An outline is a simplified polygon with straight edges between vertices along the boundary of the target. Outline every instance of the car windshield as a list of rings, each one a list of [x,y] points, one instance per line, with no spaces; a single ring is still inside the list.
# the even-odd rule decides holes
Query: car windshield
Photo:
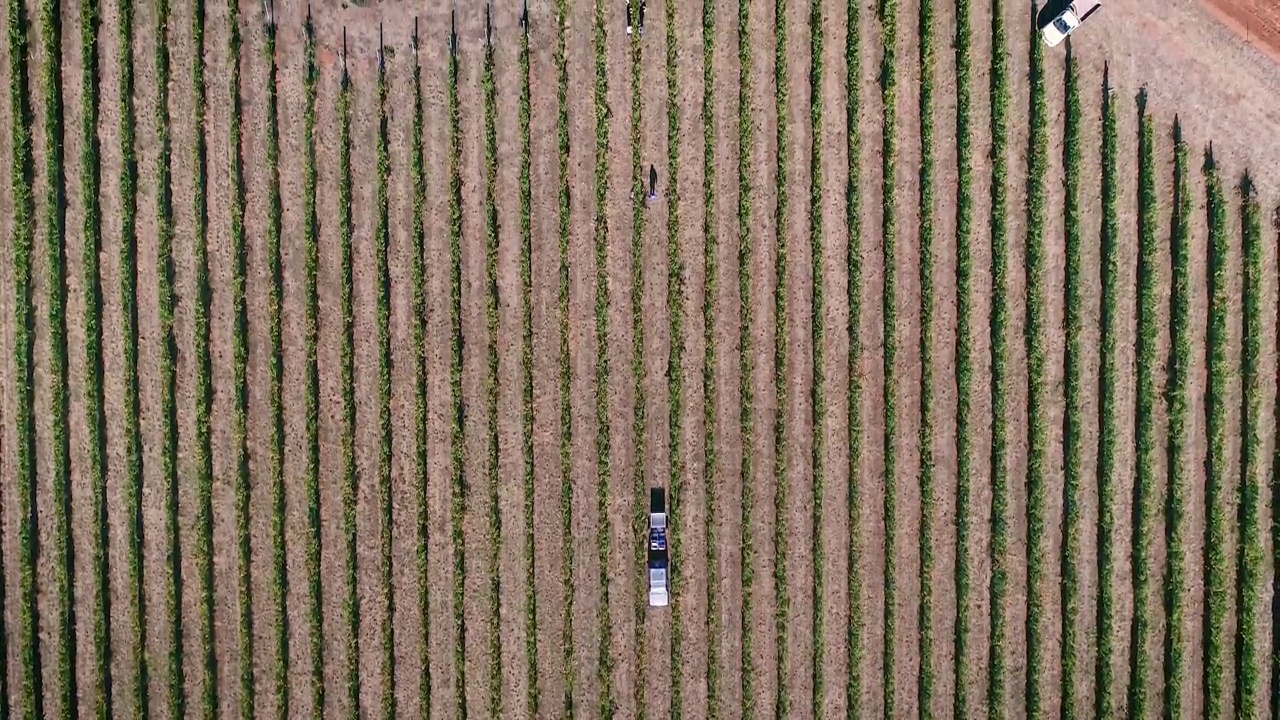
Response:
[[[1069,34],[1073,27],[1068,23],[1064,17],[1059,17],[1054,20],[1054,26],[1057,31],[1064,35]]]

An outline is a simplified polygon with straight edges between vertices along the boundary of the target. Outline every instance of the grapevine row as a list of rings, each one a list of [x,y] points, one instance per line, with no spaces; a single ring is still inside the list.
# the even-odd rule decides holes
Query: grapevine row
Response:
[[[466,716],[465,648],[466,644],[466,626],[463,605],[464,587],[465,551],[462,527],[465,480],[465,454],[463,428],[463,403],[461,382],[463,335],[461,319],[461,287],[462,193],[458,84],[459,65],[455,50],[451,50],[448,70],[447,105],[449,116],[449,164],[450,186],[449,203],[450,339],[451,343],[449,378],[452,406],[450,432],[450,524],[453,571],[452,582],[452,606],[456,642],[453,649],[453,668],[458,716]]]
[[[720,720],[724,717],[723,654],[721,643],[723,637],[720,556],[715,529],[720,515],[717,480],[720,469],[718,431],[719,395],[717,391],[717,371],[719,357],[715,333],[720,290],[719,261],[719,237],[717,225],[717,185],[718,179],[716,155],[717,139],[714,105],[716,76],[714,71],[715,39],[715,0],[702,0],[703,92],[702,117],[703,131],[703,196],[702,235],[704,239],[704,280],[702,314],[704,355],[702,371],[703,429],[703,481],[706,503],[703,531],[708,579],[707,613],[706,622],[708,642],[707,677],[708,713],[711,720]]]
[[[1048,660],[1045,646],[1047,586],[1045,566],[1049,549],[1048,507],[1049,395],[1048,323],[1044,283],[1047,262],[1045,246],[1045,227],[1047,220],[1048,120],[1049,116],[1043,43],[1033,36],[1030,40],[1031,52],[1029,133],[1027,155],[1027,228],[1025,250],[1026,277],[1025,294],[1026,313],[1025,338],[1029,368],[1028,409],[1027,524],[1028,528],[1026,712],[1030,718],[1044,718],[1047,690],[1044,668]]]
[[[1227,549],[1231,510],[1234,503],[1227,493],[1230,474],[1227,462],[1231,430],[1228,424],[1228,394],[1233,372],[1229,361],[1230,308],[1231,300],[1229,289],[1230,247],[1227,198],[1210,149],[1206,152],[1205,173],[1209,238],[1208,264],[1209,298],[1209,321],[1207,333],[1208,384],[1206,400],[1208,448],[1206,503],[1208,527],[1206,541],[1207,554],[1206,589],[1207,616],[1204,660],[1205,684],[1205,711],[1207,716],[1219,716],[1230,706],[1227,676],[1231,655],[1228,621],[1232,599],[1230,564]]]
[[[33,192],[34,163],[31,137],[32,117],[28,94],[27,41],[22,0],[10,0],[7,12],[11,127],[11,180],[13,204],[14,349],[16,377],[16,432],[17,444],[16,503],[19,509],[18,538],[18,629],[16,641],[19,662],[17,698],[22,720],[34,720],[44,715],[39,646],[39,626],[35,573],[35,494],[36,468],[34,400],[34,302],[31,296],[32,278],[32,255],[36,220]]]
[[[53,662],[55,710],[59,717],[70,718],[76,713],[77,683],[73,548],[70,543],[70,448],[68,418],[66,293],[67,289],[65,258],[66,192],[63,147],[63,119],[61,73],[61,4],[53,0],[42,0],[39,11],[42,63],[40,81],[43,101],[44,181],[41,216],[47,260],[50,399],[49,406],[52,434],[50,551],[48,561],[51,566],[54,615],[54,635],[49,647]]]
[[[80,192],[83,211],[83,263],[85,307],[84,323],[85,343],[84,399],[91,500],[91,587],[89,629],[92,651],[91,692],[96,690],[89,704],[89,715],[97,720],[108,720],[114,712],[112,665],[114,657],[110,575],[108,555],[109,531],[106,501],[106,487],[108,466],[103,341],[103,293],[99,255],[102,250],[102,232],[99,197],[101,174],[98,133],[99,106],[98,79],[100,57],[97,32],[98,15],[95,3],[83,2],[80,7],[81,89],[81,175]],[[0,697],[9,698],[6,679],[0,682]],[[7,641],[0,642],[0,652],[7,652]]]
[[[993,302],[989,322],[991,350],[991,396],[992,428],[990,474],[992,480],[989,603],[990,619],[986,697],[988,718],[1005,718],[1007,627],[1008,623],[1006,602],[1011,562],[1009,547],[1010,510],[1009,465],[1007,454],[1009,403],[1008,386],[1010,362],[1006,329],[1009,320],[1007,302]],[[1010,98],[1007,37],[1003,17],[1003,2],[995,0],[991,10],[992,52],[990,70],[992,160],[990,225],[991,237],[991,295],[996,298],[1007,298],[1009,289],[1008,268],[1009,239],[1008,234],[1009,196],[1008,169],[1008,119]]]
[[[482,81],[484,99],[485,167],[485,300],[486,322],[486,361],[484,385],[487,424],[487,481],[489,493],[488,523],[486,545],[489,550],[489,608],[486,616],[489,666],[486,711],[493,717],[502,717],[502,675],[499,612],[501,589],[499,560],[500,554],[501,523],[498,492],[498,359],[497,348],[499,327],[497,270],[498,226],[497,208],[495,202],[497,170],[496,147],[496,102],[494,78],[494,50],[491,42],[486,42]]]
[[[119,98],[121,171],[119,178],[121,233],[119,253],[121,281],[121,328],[123,339],[123,364],[126,377],[123,408],[125,473],[122,485],[123,506],[127,514],[125,555],[130,628],[125,637],[136,637],[136,678],[132,688],[132,712],[142,720],[150,718],[150,678],[146,602],[143,574],[143,542],[142,501],[143,465],[138,364],[139,336],[137,289],[137,195],[138,173],[136,154],[136,122],[133,98],[133,11],[131,2],[119,2],[116,40],[119,56]]]
[[[935,222],[934,199],[934,119],[933,114],[934,20],[932,0],[919,0],[919,99],[921,151],[919,201],[920,205],[919,234],[920,332],[919,347],[921,371],[919,408],[920,422],[918,441],[921,510],[919,533],[920,574],[918,610],[919,650],[917,709],[922,720],[931,719],[934,687],[932,612],[933,608],[932,579],[934,564],[933,518],[936,501],[936,492],[933,471],[933,323],[935,308],[933,283]]]
[[[609,118],[604,9],[601,0],[595,0],[593,21],[595,150],[593,246],[596,272],[595,287],[594,335],[597,361],[594,394],[596,417],[596,498],[598,522],[597,547],[599,566],[598,584],[601,590],[598,680],[600,697],[597,716],[608,720],[616,713],[613,679],[612,623],[609,586],[612,555],[611,534],[609,530],[608,495],[612,478],[610,422],[611,416],[610,390],[609,319],[609,299],[607,253],[609,235],[607,218],[608,180]]]
[[[883,441],[884,454],[882,475],[884,536],[883,541],[884,616],[883,623],[882,673],[881,679],[885,717],[893,716],[895,704],[896,579],[896,434],[897,420],[896,397],[897,328],[896,311],[896,212],[895,208],[896,170],[896,54],[897,0],[882,0],[879,4],[879,18],[882,34],[882,51],[879,77],[883,110],[883,134],[881,152],[883,292],[882,302],[883,326]]]
[[[1188,667],[1186,655],[1187,645],[1184,623],[1187,609],[1188,567],[1186,552],[1188,538],[1186,514],[1191,493],[1190,474],[1186,465],[1188,447],[1191,442],[1190,393],[1191,369],[1194,363],[1192,341],[1192,233],[1193,200],[1191,195],[1189,146],[1182,137],[1180,122],[1175,117],[1173,133],[1175,148],[1171,307],[1169,330],[1172,350],[1168,378],[1167,400],[1168,425],[1166,446],[1167,480],[1165,513],[1167,558],[1164,579],[1165,632],[1163,710],[1166,717],[1180,717],[1185,699],[1184,683]]]
[[[415,522],[416,540],[416,575],[418,582],[416,603],[423,625],[424,637],[419,658],[422,705],[421,714],[430,718],[432,697],[430,661],[428,655],[430,624],[429,586],[428,487],[428,388],[426,328],[427,308],[426,235],[425,229],[426,189],[423,146],[425,125],[418,35],[416,24],[413,39],[414,66],[413,70],[414,108],[412,129],[411,176],[413,203],[412,236],[413,259],[412,263],[415,412],[414,416],[415,438],[415,461],[413,491],[418,503]]]
[[[738,284],[740,308],[739,376],[740,380],[740,415],[739,419],[741,454],[740,480],[741,484],[741,572],[742,594],[741,627],[741,687],[744,717],[756,719],[758,711],[757,666],[754,629],[756,539],[752,516],[756,504],[754,458],[756,439],[755,392],[753,386],[755,370],[754,323],[754,299],[751,292],[751,277],[755,263],[755,241],[751,228],[754,212],[754,189],[751,179],[755,148],[755,121],[752,115],[750,92],[753,79],[753,57],[749,24],[749,0],[738,0],[738,173],[737,211],[738,219]]]
[[[246,296],[248,253],[245,237],[245,186],[243,170],[240,70],[241,39],[239,29],[238,1],[232,0],[227,5],[229,32],[230,107],[229,130],[231,201],[231,229],[233,264],[232,275],[234,411],[232,429],[235,454],[234,509],[236,532],[236,577],[238,652],[240,657],[239,678],[239,715],[252,719],[256,709],[256,691],[254,677],[254,628],[252,607],[251,494],[248,430],[249,393],[247,376],[249,323]]]
[[[861,709],[862,692],[861,667],[864,649],[860,552],[861,502],[859,488],[861,473],[862,431],[861,402],[861,358],[862,252],[861,209],[859,180],[861,176],[860,101],[861,90],[860,1],[848,0],[846,7],[845,72],[847,176],[845,191],[845,203],[848,243],[846,252],[849,356],[846,388],[848,463],[846,514],[848,537],[846,588],[848,600],[848,628],[845,640],[847,664],[844,690],[846,711],[856,715]]]
[[[955,623],[953,643],[954,716],[969,717],[969,648],[971,627],[970,600],[972,589],[971,570],[972,496],[973,488],[972,465],[974,459],[972,425],[973,403],[972,374],[975,362],[972,336],[973,272],[971,246],[974,238],[973,195],[975,184],[973,173],[972,96],[971,54],[972,33],[969,0],[955,0],[956,24],[955,47],[957,109],[956,114],[957,175],[956,226],[956,287],[957,317],[955,375],[957,395],[956,431],[957,476],[955,515]]]
[[[560,499],[561,526],[564,538],[561,550],[565,564],[562,575],[565,587],[564,602],[561,615],[562,644],[564,648],[565,707],[573,707],[578,677],[573,627],[576,590],[575,573],[575,546],[573,536],[571,452],[572,446],[572,411],[570,393],[572,378],[569,345],[569,243],[570,208],[569,181],[568,81],[566,43],[567,21],[567,0],[555,0],[557,35],[554,61],[557,75],[557,125],[558,187],[557,218],[558,262],[557,320],[558,334],[558,378]]]
[[[164,439],[161,450],[165,527],[164,535],[167,542],[166,562],[170,577],[164,588],[163,612],[170,620],[168,643],[168,696],[171,714],[176,717],[186,716],[187,708],[183,651],[183,582],[178,515],[178,476],[177,461],[178,439],[176,400],[176,365],[177,342],[174,334],[175,290],[173,249],[174,235],[172,171],[173,162],[170,123],[173,115],[168,88],[170,65],[168,27],[170,16],[170,0],[159,0],[156,7],[155,85],[157,89],[155,116],[160,149],[157,164],[157,249],[161,392],[161,414]]]
[[[377,328],[379,367],[379,477],[378,492],[380,508],[379,538],[381,581],[386,610],[382,620],[382,648],[380,672],[383,677],[381,707],[385,717],[396,717],[395,678],[395,618],[397,605],[393,577],[392,447],[393,439],[391,413],[392,392],[391,309],[391,281],[389,264],[390,226],[388,189],[390,170],[387,102],[388,86],[384,57],[380,47],[377,83],[377,108],[378,130],[376,151],[377,161],[375,184],[376,202],[375,260],[378,275]]]
[[[670,348],[667,371],[669,404],[668,429],[670,460],[670,494],[668,511],[679,512],[678,502],[682,499],[687,457],[683,446],[685,321],[685,270],[680,235],[680,205],[678,175],[679,159],[680,117],[678,104],[676,22],[675,0],[665,0],[664,7],[666,88],[667,92],[667,174],[670,189],[666,194],[667,210],[668,279],[667,307],[670,326]],[[671,714],[675,717],[683,716],[682,674],[681,669],[684,663],[684,616],[680,609],[685,596],[680,591],[684,585],[677,574],[672,577],[674,606],[672,610],[671,667],[673,683]],[[644,493],[642,487],[636,501],[641,503]],[[635,92],[637,99],[641,93],[637,82]],[[636,80],[639,75],[639,62],[636,63]],[[644,519],[641,511],[640,528]]]
[[[1146,715],[1148,704],[1147,690],[1152,670],[1149,654],[1155,637],[1155,624],[1150,616],[1155,603],[1152,569],[1155,559],[1152,543],[1156,532],[1155,521],[1159,506],[1156,481],[1157,447],[1156,409],[1158,397],[1160,311],[1163,300],[1158,293],[1157,275],[1160,259],[1157,231],[1158,215],[1156,188],[1155,120],[1145,111],[1143,95],[1140,95],[1138,238],[1139,242],[1138,275],[1137,399],[1136,430],[1137,437],[1136,460],[1137,501],[1133,534],[1133,593],[1134,599],[1133,644],[1129,681],[1128,705],[1131,712],[1140,717]]]
[[[525,712],[531,717],[538,717],[541,701],[539,689],[539,660],[537,650],[537,608],[534,518],[535,473],[533,447],[533,338],[531,305],[532,289],[532,233],[531,128],[530,44],[526,9],[519,53],[520,86],[519,127],[521,148],[519,189],[520,197],[520,225],[521,399],[521,438],[523,505],[523,561],[526,582],[523,600],[523,615],[528,684]]]
[[[1263,418],[1266,393],[1263,386],[1262,358],[1265,323],[1263,316],[1265,263],[1261,211],[1257,194],[1250,177],[1246,174],[1241,183],[1242,208],[1243,282],[1243,348],[1242,367],[1243,395],[1240,468],[1241,475],[1238,493],[1239,542],[1238,549],[1236,633],[1236,710],[1239,717],[1255,717],[1263,687],[1260,661],[1263,648],[1259,646],[1259,631],[1265,621],[1262,616],[1265,577],[1262,514],[1265,501]]]
[[[338,100],[339,129],[339,235],[341,262],[341,317],[342,321],[341,376],[343,405],[342,444],[343,468],[341,491],[341,531],[346,592],[342,607],[342,616],[346,639],[346,667],[340,683],[351,713],[358,713],[360,698],[360,605],[357,568],[356,512],[357,472],[355,453],[356,412],[354,358],[353,258],[352,251],[353,224],[352,219],[351,136],[351,105],[353,90],[344,64]]]
[[[792,654],[788,631],[791,619],[791,592],[786,554],[789,543],[790,468],[792,459],[786,430],[790,420],[790,323],[788,303],[791,210],[789,206],[791,174],[792,134],[790,129],[789,82],[786,45],[788,33],[788,0],[775,0],[775,37],[774,79],[776,124],[776,149],[775,261],[773,294],[774,316],[774,355],[773,360],[775,399],[773,422],[773,461],[772,474],[775,483],[773,537],[773,584],[776,600],[774,612],[775,652],[775,717],[789,717],[793,711],[788,677]]]
[[[813,482],[812,487],[813,618],[812,701],[814,713],[825,712],[826,694],[825,684],[827,607],[824,602],[825,593],[826,551],[822,519],[824,515],[823,502],[827,474],[825,428],[828,409],[826,391],[826,311],[825,264],[826,258],[823,216],[823,121],[824,43],[823,28],[825,20],[822,0],[812,0],[809,22],[810,41],[810,122],[812,142],[810,156],[810,244],[813,278],[811,305],[813,313],[811,331],[813,374],[812,405],[813,444],[812,449]]]
[[[320,314],[318,285],[319,259],[317,203],[316,108],[318,75],[314,29],[309,12],[305,24],[306,40],[305,48],[306,60],[304,83],[304,153],[303,230],[305,250],[305,356],[306,456],[305,503],[308,528],[304,556],[307,581],[307,631],[311,657],[308,673],[313,705],[312,718],[318,720],[323,716],[326,693],[324,651],[325,653],[321,561],[320,453],[319,385],[318,347]]]
[[[284,279],[281,250],[282,218],[283,213],[279,167],[280,150],[279,137],[276,45],[276,30],[274,24],[268,26],[264,52],[268,59],[267,114],[268,225],[267,230],[268,264],[271,280],[268,296],[270,341],[270,402],[272,421],[272,439],[270,455],[272,519],[270,530],[272,554],[271,603],[277,619],[274,641],[276,660],[271,674],[277,694],[277,706],[282,716],[290,715],[290,631],[287,604],[289,593],[285,537],[286,513],[284,463],[285,444],[282,312]]]
[[[1099,404],[1100,433],[1097,483],[1099,502],[1098,539],[1098,591],[1096,627],[1096,660],[1094,690],[1094,716],[1109,717],[1114,711],[1114,666],[1116,619],[1115,542],[1118,474],[1119,412],[1117,400],[1119,377],[1119,329],[1117,310],[1122,307],[1119,286],[1119,219],[1118,118],[1108,74],[1104,71],[1103,145],[1102,150],[1102,187],[1103,209],[1101,240],[1102,261],[1101,276],[1102,293]]]
[[[1081,498],[1086,451],[1083,439],[1084,428],[1083,405],[1085,394],[1083,374],[1085,346],[1083,309],[1085,302],[1081,196],[1081,104],[1078,62],[1068,53],[1065,82],[1065,101],[1066,109],[1063,151],[1065,183],[1064,215],[1066,260],[1064,301],[1066,341],[1064,361],[1065,405],[1063,434],[1065,474],[1063,509],[1061,661],[1062,675],[1060,688],[1063,720],[1071,720],[1082,715],[1077,668],[1080,661],[1082,574],[1082,556],[1083,520],[1081,510]]]

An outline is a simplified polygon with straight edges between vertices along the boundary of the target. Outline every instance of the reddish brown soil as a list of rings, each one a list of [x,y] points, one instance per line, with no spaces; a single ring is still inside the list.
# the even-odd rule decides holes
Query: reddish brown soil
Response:
[[[1256,0],[1202,0],[1205,8],[1235,32],[1273,58],[1280,60],[1280,14],[1275,6]]]

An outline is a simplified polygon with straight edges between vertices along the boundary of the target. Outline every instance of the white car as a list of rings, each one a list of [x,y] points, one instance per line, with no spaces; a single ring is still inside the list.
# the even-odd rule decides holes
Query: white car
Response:
[[[661,488],[650,488],[650,503],[649,526],[647,537],[647,567],[649,578],[649,607],[667,607],[670,603],[669,556],[668,549],[665,504],[665,490]]]
[[[1045,43],[1050,47],[1057,46],[1081,24],[1084,20],[1101,6],[1099,0],[1083,0],[1079,2],[1072,2],[1057,16],[1040,30]],[[1081,11],[1085,5],[1089,5],[1087,9]]]

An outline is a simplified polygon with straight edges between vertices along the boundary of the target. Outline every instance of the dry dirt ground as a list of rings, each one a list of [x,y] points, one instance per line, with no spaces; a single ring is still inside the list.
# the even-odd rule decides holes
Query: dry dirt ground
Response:
[[[639,128],[622,0],[602,5],[606,109],[598,115],[592,0],[568,2],[565,35],[568,178],[559,175],[555,4],[530,0],[532,497],[526,497],[522,422],[519,7],[492,7],[496,95],[497,337],[485,324],[484,5],[455,6],[461,131],[461,397],[451,397],[449,6],[331,0],[311,4],[318,47],[320,481],[323,646],[312,646],[304,549],[306,476],[303,199],[304,5],[278,6],[287,595],[283,615],[273,603],[266,58],[260,1],[239,1],[246,194],[251,571],[255,654],[239,652],[233,418],[230,115],[227,5],[206,4],[216,700],[226,716],[239,709],[241,668],[250,667],[263,716],[351,715],[347,668],[361,668],[356,703],[380,717],[386,696],[403,716],[488,716],[493,696],[503,717],[769,716],[777,709],[795,719],[922,712],[919,676],[932,675],[935,716],[980,716],[985,708],[993,613],[1004,617],[1007,711],[1026,714],[1029,370],[1024,342],[1031,42],[1024,5],[972,0],[972,481],[967,507],[958,498],[956,5],[935,1],[933,277],[921,278],[919,0],[898,2],[894,128],[886,128],[880,81],[884,31],[874,2],[822,2],[824,74],[811,85],[811,5],[796,0],[713,0],[712,48],[704,48],[702,4],[652,0],[639,44]],[[1087,706],[1100,692],[1123,705],[1129,681],[1137,333],[1138,94],[1157,124],[1158,238],[1172,233],[1173,124],[1176,115],[1192,150],[1193,258],[1205,257],[1205,192],[1198,165],[1210,142],[1233,198],[1249,171],[1268,215],[1280,200],[1278,16],[1264,2],[1108,0],[1070,41],[1083,95],[1084,444],[1080,505],[1068,509],[1063,493],[1066,242],[1062,121],[1066,48],[1045,52],[1049,98],[1045,293],[1050,557],[1060,559],[1068,511],[1079,512],[1084,527],[1077,676],[1062,678],[1062,601],[1057,560],[1046,564],[1045,712],[1058,710],[1065,688]],[[170,715],[157,254],[156,3],[134,4],[139,252],[135,269],[121,264],[118,0],[102,3],[102,278],[114,693],[119,714],[131,714],[140,661],[149,656],[152,711]],[[204,711],[195,538],[195,178],[190,4],[175,4],[170,33],[175,236],[180,566],[183,579],[182,648],[191,711]],[[1113,90],[1119,119],[1118,451],[1113,687],[1097,688],[1103,73]],[[75,37],[76,0],[63,0],[70,432],[80,703],[97,696],[87,625],[92,537],[83,395],[86,378],[78,121],[82,57]],[[13,191],[0,182],[0,499],[7,657],[12,692],[20,680]],[[344,56],[352,84],[357,588],[347,587],[344,492],[337,107]],[[382,559],[375,261],[378,39],[383,37],[390,91],[391,568]],[[36,241],[34,303],[38,558],[42,658],[54,630],[48,257]],[[128,587],[123,273],[137,272],[146,651],[132,625],[135,598]],[[1203,701],[1204,369],[1191,375],[1187,708]],[[1003,295],[993,285],[989,18],[997,4],[1009,33],[1008,268]],[[666,611],[647,608],[640,561],[648,486],[671,489],[675,603]],[[991,602],[993,390],[1004,391],[1008,408],[1009,551],[1004,605]],[[416,317],[413,284],[411,142],[416,18],[424,113],[426,317]],[[920,488],[923,350],[931,350],[933,507]],[[418,467],[414,329],[426,328],[427,467]],[[1011,367],[994,388],[989,319],[1005,306]],[[461,417],[463,499],[457,528],[451,526],[451,423]],[[1208,283],[1198,263],[1193,283],[1193,355],[1202,366]],[[889,182],[896,233],[886,258],[882,156],[892,139],[897,169]],[[495,459],[485,397],[487,347],[498,355]],[[0,160],[11,160],[14,110],[7,92],[0,101]],[[1240,292],[1239,215],[1233,204],[1230,290]],[[1275,388],[1275,318],[1264,326],[1265,381]],[[638,210],[637,173],[658,170],[657,198]],[[673,43],[676,118],[669,135],[666,42]],[[933,569],[922,577],[921,523],[930,509]],[[1266,251],[1265,308],[1277,299],[1274,243]],[[35,122],[36,198],[43,198],[43,122]],[[313,657],[324,659],[323,707],[306,679]],[[676,334],[670,302],[682,303],[682,361],[671,363]],[[846,77],[846,33],[858,32],[857,77]],[[1163,247],[1155,276],[1161,294],[1171,287],[1170,252]],[[567,251],[561,266],[560,189],[568,186]],[[46,710],[58,710],[51,659],[44,659]],[[454,552],[464,554],[461,608],[454,605]],[[933,285],[933,323],[922,324],[921,287]],[[957,567],[969,570],[968,605],[957,607]],[[968,553],[957,550],[956,521],[971,520]],[[1233,308],[1231,358],[1242,348],[1239,304]],[[356,636],[343,624],[353,591],[360,617]],[[1149,648],[1159,698],[1161,630]],[[609,183],[602,208],[595,201],[599,159]],[[886,328],[886,290],[893,279],[895,320]],[[605,355],[598,344],[597,303],[603,296]],[[967,618],[967,645],[957,657],[955,630]],[[671,285],[671,239],[684,276]],[[820,127],[810,119],[815,92],[824,101]],[[395,660],[391,677],[381,665],[388,642]],[[680,153],[676,177],[668,177],[668,153]]]

